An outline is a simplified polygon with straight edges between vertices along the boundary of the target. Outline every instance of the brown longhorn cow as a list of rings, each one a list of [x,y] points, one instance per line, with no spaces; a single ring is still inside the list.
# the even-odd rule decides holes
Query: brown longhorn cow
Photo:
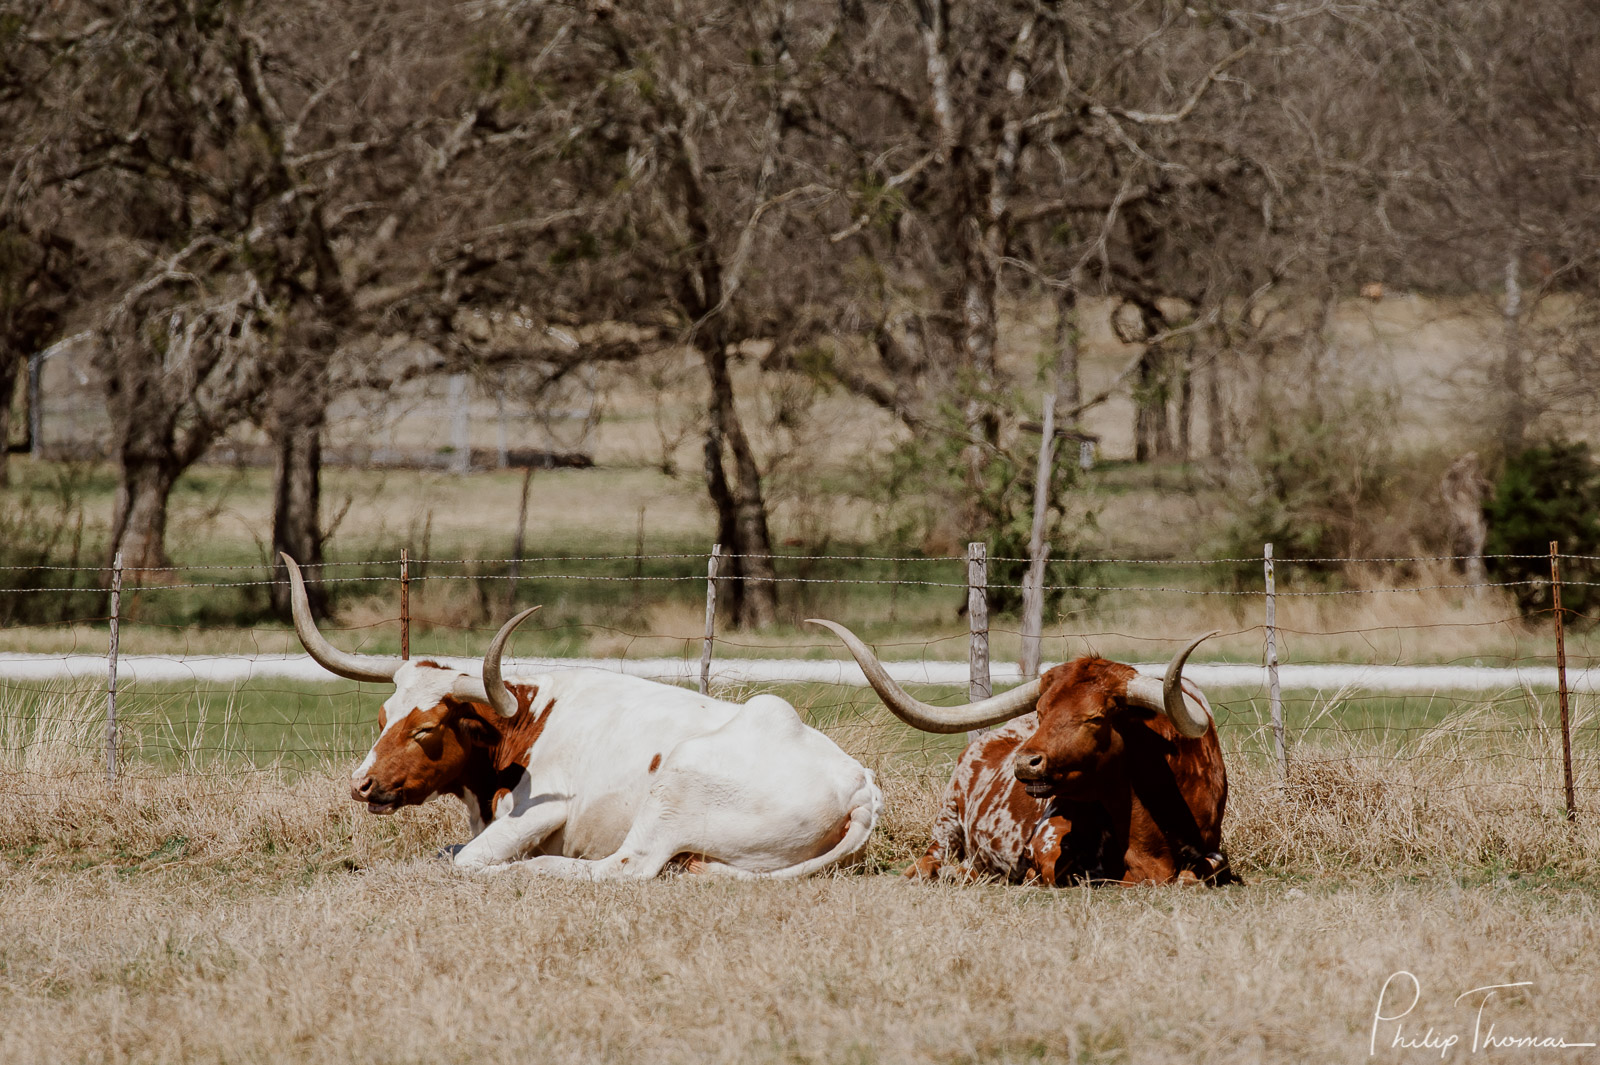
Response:
[[[870,649],[847,628],[819,619],[844,642],[887,707],[901,719],[925,732],[954,733],[1005,723],[975,738],[960,757],[944,795],[929,850],[905,872],[912,879],[938,878],[944,865],[963,863],[967,877],[1000,876],[1015,882],[1223,883],[1235,880],[1222,851],[1222,825],[1227,793],[1226,773],[1210,707],[1199,689],[1182,678],[1183,664],[1195,646],[1215,632],[1194,640],[1173,658],[1163,679],[1141,676],[1130,666],[1096,657],[1076,658],[1009,692],[965,706],[939,707],[916,701],[894,682]]]

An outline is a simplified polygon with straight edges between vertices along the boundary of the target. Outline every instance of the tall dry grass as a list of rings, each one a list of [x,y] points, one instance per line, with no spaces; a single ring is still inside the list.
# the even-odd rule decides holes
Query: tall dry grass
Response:
[[[465,834],[464,818],[447,803],[371,818],[346,799],[342,765],[302,775],[201,763],[180,774],[126,766],[115,789],[103,782],[97,704],[66,700],[31,721],[0,708],[0,1061],[8,1062],[713,1062],[1292,1062],[1363,1059],[1381,983],[1400,968],[1416,973],[1426,990],[1419,1021],[1471,1030],[1450,999],[1473,986],[1518,979],[1534,982],[1496,1007],[1500,1030],[1594,1039],[1600,939],[1596,816],[1568,825],[1557,812],[1548,734],[1484,733],[1466,713],[1386,758],[1353,743],[1300,748],[1287,784],[1269,763],[1235,757],[1227,842],[1248,885],[1229,889],[1044,890],[996,885],[909,885],[888,874],[925,845],[945,768],[877,755],[888,806],[865,863],[854,870],[799,883],[741,884],[681,876],[635,886],[457,875],[431,856]],[[866,751],[880,738],[869,729],[839,729],[840,743]],[[1596,753],[1579,756],[1585,782],[1596,781]]]
[[[1530,716],[1514,721],[1494,704],[1468,705],[1411,739],[1386,747],[1362,734],[1306,727],[1292,745],[1287,779],[1251,738],[1232,750],[1226,842],[1239,869],[1274,876],[1388,874],[1486,868],[1581,878],[1600,876],[1600,815],[1565,820],[1560,735],[1554,712],[1529,693]],[[370,817],[347,798],[346,765],[331,763],[308,771],[199,756],[183,744],[207,730],[168,734],[165,745],[179,752],[178,771],[124,760],[113,785],[105,781],[103,707],[97,700],[61,695],[28,706],[15,701],[0,705],[0,851],[25,852],[31,861],[90,861],[151,855],[164,862],[177,850],[192,863],[295,856],[332,869],[429,856],[469,831],[459,805],[447,800],[384,818]],[[920,750],[903,755],[886,750],[882,721],[858,719],[826,727],[835,741],[875,770],[886,797],[885,811],[860,869],[878,873],[902,868],[925,849],[950,767]],[[1580,806],[1600,799],[1600,718],[1594,696],[1575,698],[1571,720],[1574,777]],[[1336,719],[1340,700],[1325,702],[1320,713]]]
[[[79,696],[53,695],[30,708],[18,702],[0,702],[0,852],[25,856],[31,863],[105,863],[136,869],[178,861],[192,864],[303,861],[317,868],[350,867],[388,857],[412,857],[438,850],[440,839],[467,830],[464,815],[442,803],[423,808],[402,819],[360,817],[341,780],[349,768],[329,764],[323,771],[299,772],[207,757],[186,741],[205,732],[203,704],[193,733],[168,732],[165,743],[180,754],[178,771],[123,760],[113,784],[106,779],[103,703]]]

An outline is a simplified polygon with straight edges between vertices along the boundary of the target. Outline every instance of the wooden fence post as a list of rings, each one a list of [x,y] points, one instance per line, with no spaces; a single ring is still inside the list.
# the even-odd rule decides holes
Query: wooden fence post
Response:
[[[410,634],[409,583],[409,565],[408,550],[402,546],[400,564],[400,657],[404,660],[409,660]]]
[[[108,692],[105,736],[106,750],[106,778],[108,786],[114,786],[117,773],[118,749],[117,709],[116,704],[119,639],[120,602],[123,571],[123,554],[119,551],[114,554],[111,581],[108,668]]]
[[[699,682],[699,690],[702,695],[709,694],[709,682],[715,623],[716,582],[721,550],[721,543],[714,545],[708,561],[706,604],[706,621]]]
[[[973,701],[989,698],[992,694],[989,653],[989,631],[987,609],[987,559],[986,544],[972,541],[968,546],[969,682],[969,699]],[[982,734],[984,730],[973,730],[968,732],[969,742]]]
[[[1558,542],[1552,540],[1550,548],[1551,579],[1555,620],[1558,679],[1558,693],[1562,739],[1566,818],[1570,821],[1575,821],[1575,798],[1572,766],[1569,704],[1564,643],[1564,624],[1558,561]]]
[[[1287,761],[1279,675],[1279,665],[1276,634],[1276,607],[1275,574],[1272,543],[1264,545],[1264,559],[1266,594],[1266,630],[1270,709],[1276,756],[1280,767],[1280,776],[1287,781]]]
[[[1054,393],[1048,392],[1044,395],[1041,442],[1038,454],[1029,550],[1029,566],[1023,592],[1024,610],[1020,662],[1021,674],[1025,679],[1039,675],[1042,637],[1043,583],[1049,547],[1044,538],[1044,528],[1055,447],[1054,418]]]

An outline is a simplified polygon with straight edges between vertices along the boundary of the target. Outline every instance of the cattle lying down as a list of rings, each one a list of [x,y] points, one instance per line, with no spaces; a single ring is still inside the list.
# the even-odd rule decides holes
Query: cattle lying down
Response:
[[[1181,677],[1184,661],[1205,635],[1175,655],[1162,681],[1139,676],[1131,666],[1091,657],[1068,662],[1011,691],[967,706],[937,707],[914,700],[891,679],[868,647],[843,626],[819,619],[847,645],[886,706],[909,724],[929,732],[954,733],[1008,722],[974,739],[957,762],[926,854],[905,873],[912,878],[936,878],[944,865],[965,862],[965,874],[1055,885],[1086,880],[1124,883],[1225,882],[1235,880],[1222,853],[1221,832],[1227,789],[1226,773],[1209,707],[1202,692]]]
[[[648,879],[673,863],[694,872],[746,877],[799,877],[825,869],[862,850],[881,810],[882,798],[871,773],[820,733],[804,724],[790,704],[772,695],[759,695],[741,706],[674,686],[599,670],[574,669],[509,680],[502,677],[501,655],[512,630],[534,611],[519,613],[500,630],[484,656],[481,679],[426,661],[406,661],[342,652],[316,631],[297,565],[284,555],[290,573],[296,632],[309,654],[327,669],[350,680],[395,684],[379,715],[380,737],[351,778],[352,797],[380,815],[448,793],[464,801],[475,835],[452,854],[455,866],[476,870],[512,868],[579,879]]]

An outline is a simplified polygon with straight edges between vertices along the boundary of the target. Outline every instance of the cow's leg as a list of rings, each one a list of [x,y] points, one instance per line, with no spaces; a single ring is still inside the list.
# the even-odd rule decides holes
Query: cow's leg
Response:
[[[965,831],[962,820],[962,801],[956,782],[953,778],[946,788],[939,813],[932,830],[930,844],[925,854],[904,871],[904,878],[915,880],[938,879],[942,868],[947,862],[959,862],[965,857]]]
[[[538,874],[585,880],[649,879],[656,876],[677,856],[687,853],[697,855],[698,871],[738,878],[803,875],[812,865],[836,859],[832,852],[780,868],[755,871],[729,861],[729,851],[751,853],[760,841],[743,838],[750,832],[745,802],[709,803],[694,794],[685,802],[691,775],[665,768],[618,850],[607,857],[592,860],[548,855],[535,856],[519,863],[518,867]],[[879,796],[870,778],[863,780],[856,804],[845,815],[832,849],[852,852],[859,849],[876,818]]]
[[[625,840],[623,846],[612,855],[599,859],[584,859],[555,855],[540,855],[517,862],[506,868],[514,868],[537,874],[561,878],[592,881],[646,879],[654,878],[678,852],[671,844],[642,848]]]
[[[451,863],[457,868],[476,871],[511,861],[535,846],[565,823],[567,815],[566,802],[556,799],[535,802],[512,815],[499,818],[489,824],[472,840],[455,851]]]
[[[1120,866],[1109,858],[1108,851],[1115,846],[1106,813],[1099,804],[1056,800],[1048,816],[1041,819],[1027,845],[1013,879],[1019,882],[1036,881],[1044,886],[1062,887],[1081,882],[1096,883],[1117,878],[1108,874],[1108,867],[1116,866],[1120,875]]]
[[[1071,829],[1070,823],[1059,817],[1048,817],[1041,820],[1023,849],[1021,856],[1010,878],[1015,883],[1037,883],[1043,886],[1058,886],[1057,873],[1063,872],[1061,860],[1067,836]]]

